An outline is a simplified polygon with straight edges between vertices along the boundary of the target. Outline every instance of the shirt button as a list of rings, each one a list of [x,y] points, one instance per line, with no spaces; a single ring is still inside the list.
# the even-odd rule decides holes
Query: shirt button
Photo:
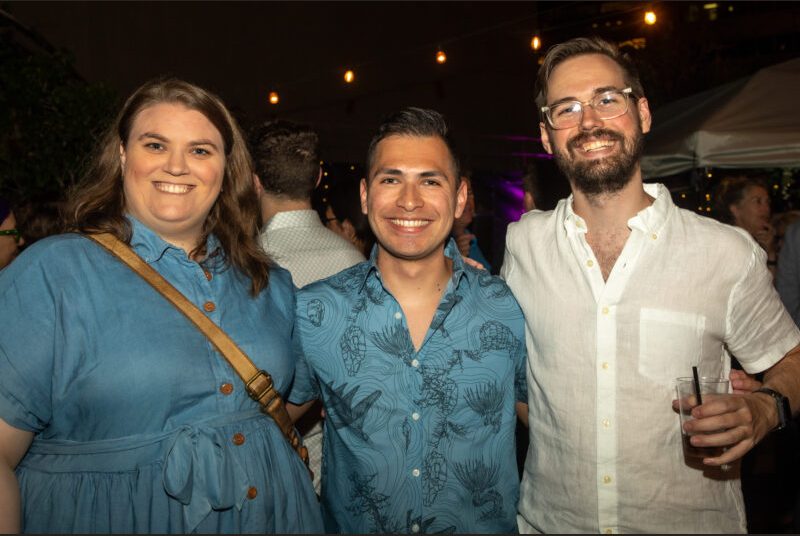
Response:
[[[258,493],[258,491],[256,487],[249,487],[247,494],[248,498],[252,500],[253,499],[255,499]]]
[[[603,477],[603,483],[608,484],[612,481],[611,477],[607,475]]]
[[[413,523],[410,528],[413,533],[415,533],[419,532],[419,526],[417,523]]]
[[[245,441],[245,437],[244,435],[240,433],[235,433],[232,438],[232,442],[237,446],[241,446]]]
[[[607,307],[603,307],[601,311],[603,315],[607,315],[609,312],[609,308]]]
[[[603,362],[601,366],[604,370],[607,370],[609,367],[609,363],[607,362]]]
[[[412,475],[415,477],[419,477],[421,473],[419,469],[417,468],[416,468],[412,470]]]
[[[212,275],[210,271],[206,270],[204,270],[204,274],[207,280],[210,281],[211,281],[213,276]]]
[[[419,362],[416,358],[411,361],[411,365],[416,368],[420,367],[419,366]]]
[[[605,534],[613,534],[613,529],[609,528],[606,528],[604,531]]]
[[[610,423],[611,424],[609,419],[603,419],[602,422],[603,427],[607,428],[610,427]]]
[[[233,391],[233,385],[229,383],[222,383],[219,389],[222,394],[226,395],[230,395]]]
[[[590,259],[591,260],[587,260],[586,265],[591,268],[594,264],[594,262]]]
[[[216,308],[214,303],[210,301],[204,303],[203,307],[206,312],[213,312]]]
[[[650,235],[650,236],[652,240],[656,240],[657,238],[657,234],[654,233]]]
[[[420,418],[420,414],[417,412],[413,412],[411,416],[414,421],[418,421]]]
[[[402,317],[402,313],[398,311],[398,312],[395,313],[394,316],[395,319],[400,320]]]

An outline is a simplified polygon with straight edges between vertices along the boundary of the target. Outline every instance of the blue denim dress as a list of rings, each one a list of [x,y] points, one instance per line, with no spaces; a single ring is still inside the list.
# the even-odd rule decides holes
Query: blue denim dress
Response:
[[[26,532],[112,533],[322,532],[318,503],[305,468],[276,425],[247,396],[240,380],[206,338],[146,282],[92,241],[78,235],[61,235],[36,243],[0,275],[0,418],[16,428],[35,432],[33,443],[17,469],[23,509],[22,529]],[[249,280],[224,262],[224,255],[213,237],[208,242],[209,259],[200,265],[133,219],[133,246],[137,253],[219,324],[257,365],[271,373],[281,393],[291,384],[295,365],[290,343],[294,320],[294,289],[287,271],[273,269],[268,287],[255,298],[249,294]]]

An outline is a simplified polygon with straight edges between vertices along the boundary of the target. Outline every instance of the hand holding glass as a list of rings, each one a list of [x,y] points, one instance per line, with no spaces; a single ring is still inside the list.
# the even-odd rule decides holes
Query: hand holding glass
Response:
[[[684,430],[684,423],[693,420],[691,412],[698,404],[695,388],[695,383],[693,377],[682,377],[676,379],[676,388],[684,457],[688,463],[698,464],[704,458],[711,458],[720,456],[724,451],[724,447],[700,447],[692,445],[690,441],[691,436]],[[701,377],[699,381],[700,392],[703,403],[707,403],[716,397],[725,396],[729,393],[729,379]]]

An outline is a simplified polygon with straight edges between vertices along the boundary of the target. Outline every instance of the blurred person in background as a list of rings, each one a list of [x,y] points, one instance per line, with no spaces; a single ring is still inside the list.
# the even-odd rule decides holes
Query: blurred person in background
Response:
[[[323,531],[319,508],[306,468],[275,422],[248,396],[243,383],[203,333],[145,280],[86,235],[107,233],[151,266],[225,332],[261,368],[271,373],[276,391],[284,392],[293,380],[295,360],[291,345],[295,298],[289,273],[272,265],[258,243],[259,212],[250,157],[238,126],[218,96],[176,78],[145,83],[130,96],[101,142],[84,180],[74,189],[67,215],[69,233],[41,240],[25,251],[0,277],[0,483],[0,532],[91,533],[278,533]]]
[[[369,256],[376,239],[369,225],[367,217],[361,210],[359,189],[360,179],[350,175],[343,175],[330,182],[324,197],[324,218],[326,227],[351,242],[365,257]]]
[[[11,263],[18,254],[20,247],[24,245],[24,240],[17,226],[17,222],[13,211],[11,205],[7,200],[0,198],[0,271]]]
[[[64,232],[63,212],[63,202],[57,201],[40,201],[36,200],[25,203],[18,208],[18,212],[20,216],[19,230],[24,238],[25,244],[25,248],[40,240],[47,237]]]
[[[767,262],[770,272],[774,275],[777,262],[776,233],[770,221],[771,212],[768,186],[760,179],[741,175],[724,177],[717,189],[715,205],[716,213],[720,221],[739,227],[748,232],[767,253]]]
[[[467,189],[468,195],[466,204],[461,216],[457,217],[453,224],[452,235],[462,256],[473,260],[481,264],[487,272],[491,272],[491,265],[485,257],[478,244],[476,235],[471,232],[469,227],[473,222],[475,214],[475,198],[470,177],[463,175],[460,180],[467,185]]]

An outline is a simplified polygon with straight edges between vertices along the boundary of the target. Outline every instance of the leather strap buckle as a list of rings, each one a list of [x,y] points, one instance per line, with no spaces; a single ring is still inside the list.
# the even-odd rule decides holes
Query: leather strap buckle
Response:
[[[259,370],[251,379],[246,382],[246,391],[251,398],[263,406],[267,406],[275,397],[277,393],[274,389],[272,377],[264,370]]]

